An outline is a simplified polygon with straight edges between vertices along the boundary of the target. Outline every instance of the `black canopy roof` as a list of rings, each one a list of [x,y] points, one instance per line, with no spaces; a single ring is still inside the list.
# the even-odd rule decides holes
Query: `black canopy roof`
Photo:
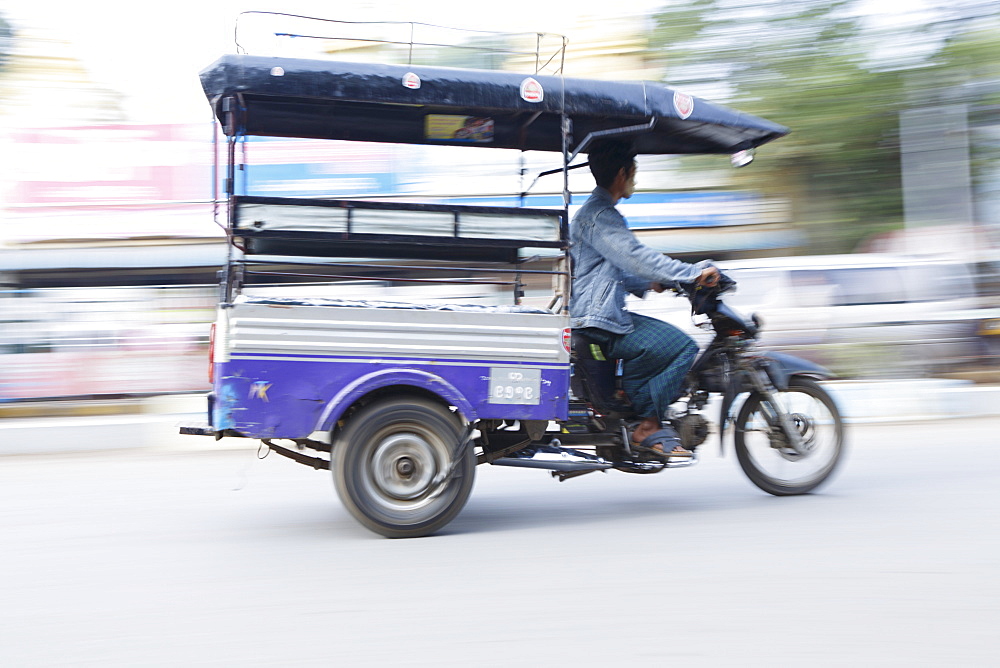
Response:
[[[412,65],[385,65],[227,54],[201,72],[202,86],[218,117],[224,122],[226,104],[235,104],[238,126],[226,130],[232,134],[425,144],[470,144],[500,148],[561,151],[560,113],[564,110],[572,121],[571,151],[591,132],[653,123],[651,129],[633,135],[637,152],[657,154],[732,153],[749,149],[787,134],[785,127],[751,115],[682,94],[655,82],[620,82]],[[478,133],[452,136],[449,129],[460,126],[464,117],[484,119]]]

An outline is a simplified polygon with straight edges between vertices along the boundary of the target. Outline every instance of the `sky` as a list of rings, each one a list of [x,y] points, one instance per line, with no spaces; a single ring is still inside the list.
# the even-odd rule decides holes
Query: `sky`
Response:
[[[122,94],[126,120],[139,123],[196,122],[212,119],[196,74],[223,54],[235,52],[234,31],[237,16],[245,10],[272,11],[348,21],[413,21],[475,30],[551,32],[568,36],[570,52],[574,49],[579,16],[614,17],[625,12],[647,16],[670,0],[629,0],[626,10],[612,0],[505,0],[495,3],[471,3],[452,0],[355,0],[349,3],[320,0],[171,0],[158,4],[119,0],[0,0],[0,11],[16,28],[46,29],[50,35],[72,42],[73,53],[83,61],[95,83]],[[310,29],[316,23],[287,23],[290,19],[243,17],[241,34],[253,53],[274,55],[275,39],[270,33],[291,24],[293,31]],[[864,0],[864,6],[884,21],[920,20],[919,8],[932,6],[931,0],[912,0],[902,7],[896,0]],[[291,40],[278,40],[280,48],[287,49]]]
[[[235,52],[234,33],[235,18],[244,10],[273,11],[349,21],[413,21],[477,30],[551,32],[568,35],[572,46],[574,20],[580,15],[609,16],[621,11],[608,0],[505,0],[501,3],[473,3],[444,0],[425,0],[419,3],[400,0],[357,0],[351,3],[310,0],[171,0],[158,4],[116,0],[3,0],[0,10],[15,28],[48,28],[54,36],[73,41],[75,54],[84,62],[95,82],[124,94],[127,119],[134,122],[196,122],[212,118],[198,83],[197,73],[221,55]],[[661,4],[661,0],[632,0],[627,11],[646,15]],[[248,34],[258,16],[241,21]]]

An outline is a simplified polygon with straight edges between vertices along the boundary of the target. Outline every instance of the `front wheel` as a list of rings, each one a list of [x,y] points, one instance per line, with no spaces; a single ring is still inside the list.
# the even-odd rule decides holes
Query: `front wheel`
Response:
[[[460,444],[462,431],[459,419],[443,406],[423,398],[403,397],[379,401],[363,408],[350,416],[344,429],[335,440],[332,459],[335,488],[346,508],[360,522],[372,531],[391,538],[416,537],[433,533],[449,523],[464,507],[473,486],[476,462],[473,448],[468,444]]]
[[[751,393],[739,411],[735,425],[735,449],[740,466],[751,481],[759,488],[771,494],[782,496],[808,493],[827,480],[839,464],[844,448],[844,427],[839,411],[831,396],[816,382],[808,378],[798,376],[790,378],[788,390],[774,392],[778,406],[771,410],[760,393]],[[775,414],[775,410],[782,410],[787,414],[789,422],[798,433],[801,444],[797,450],[791,446],[783,430],[766,416]]]

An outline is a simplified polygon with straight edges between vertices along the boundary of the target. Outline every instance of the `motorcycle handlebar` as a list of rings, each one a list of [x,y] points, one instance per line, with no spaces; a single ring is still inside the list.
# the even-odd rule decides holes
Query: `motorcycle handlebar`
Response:
[[[676,281],[670,286],[673,290],[686,297],[691,301],[694,307],[697,302],[705,302],[709,300],[713,300],[722,294],[735,288],[737,284],[736,281],[724,273],[720,271],[718,280],[715,285],[710,286],[700,285],[695,282],[686,282]]]
[[[734,279],[719,271],[719,279],[714,286],[705,286],[694,283],[677,282],[675,290],[686,297],[691,304],[693,313],[709,315],[714,320],[719,317],[732,322],[739,323],[743,330],[754,336],[758,330],[757,324],[752,319],[746,319],[738,314],[720,300],[720,295],[735,288],[737,283]]]

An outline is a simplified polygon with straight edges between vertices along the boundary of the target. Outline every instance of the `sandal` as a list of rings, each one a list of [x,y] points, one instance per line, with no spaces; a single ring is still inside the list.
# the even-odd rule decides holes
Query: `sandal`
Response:
[[[633,442],[631,447],[635,451],[651,455],[666,461],[675,458],[693,458],[693,453],[683,447],[676,431],[671,427],[665,427],[655,432],[646,438],[640,443]]]

